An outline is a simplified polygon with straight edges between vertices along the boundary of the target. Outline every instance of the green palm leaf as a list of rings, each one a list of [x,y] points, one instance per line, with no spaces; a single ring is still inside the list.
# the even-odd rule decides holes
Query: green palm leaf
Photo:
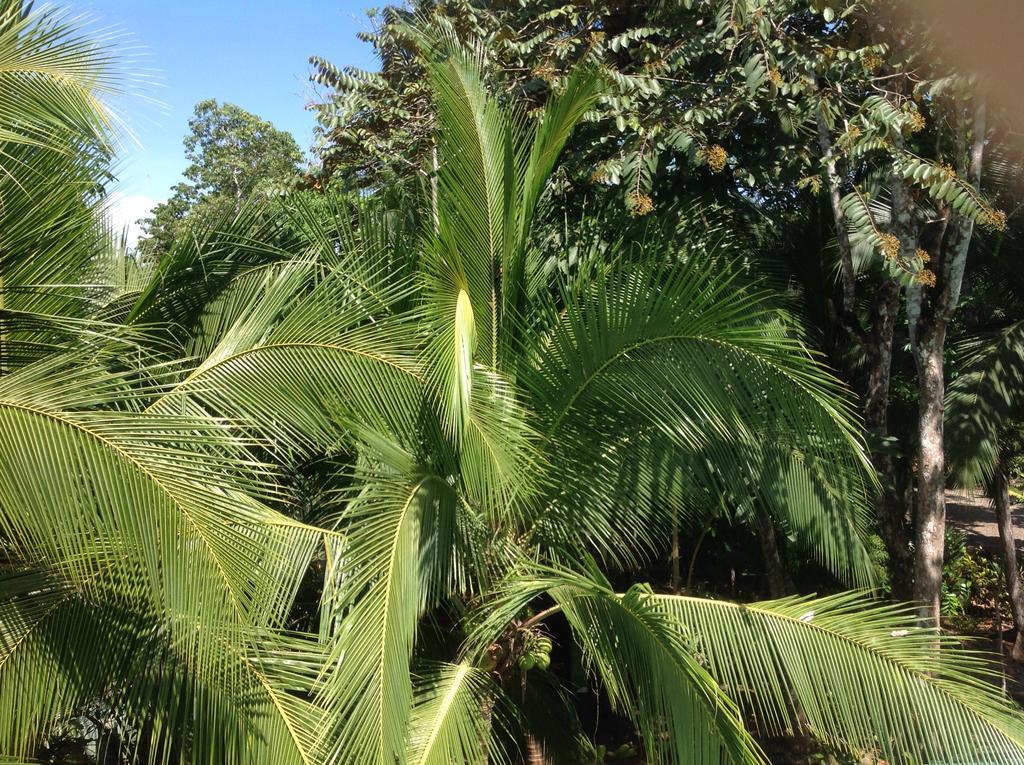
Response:
[[[408,317],[389,315],[387,300],[403,301],[408,285],[395,284],[384,294],[362,295],[341,269],[321,277],[317,264],[299,262],[275,265],[272,272],[261,272],[255,292],[250,288],[230,291],[224,297],[231,302],[212,306],[219,315],[203,319],[211,328],[216,325],[216,342],[193,371],[154,405],[152,411],[178,411],[189,402],[209,410],[259,424],[283,446],[306,450],[314,444],[333,449],[341,435],[336,418],[343,413],[357,413],[369,426],[408,430],[421,407],[422,385],[414,357],[413,332]]]
[[[346,507],[341,520],[347,535],[343,554],[346,564],[334,595],[335,643],[323,694],[329,706],[339,709],[338,752],[345,762],[390,764],[403,755],[413,693],[409,669],[420,604],[420,530],[423,516],[431,502],[448,503],[447,513],[455,512],[446,498],[451,496],[451,489],[437,476],[427,474],[405,480],[381,478],[366,482],[360,495]]]
[[[764,755],[745,729],[736,706],[695,658],[690,640],[660,608],[650,589],[638,585],[624,595],[618,595],[595,568],[589,577],[556,569],[510,578],[497,602],[488,605],[489,612],[470,640],[471,651],[484,649],[502,625],[509,622],[528,600],[546,591],[567,619],[586,658],[596,672],[614,707],[635,721],[649,757],[659,763],[767,763]]]
[[[655,595],[658,609],[678,622],[695,639],[695,649],[728,694],[737,700],[762,730],[775,736],[800,728],[796,709],[813,734],[852,751],[879,751],[888,762],[901,763],[949,761],[1014,763],[1024,761],[1024,728],[1019,711],[982,677],[991,669],[987,658],[961,650],[953,639],[937,637],[933,632],[917,627],[912,611],[903,607],[868,601],[853,592],[821,599],[798,598],[746,605],[679,596]]]
[[[0,579],[4,597],[0,605],[0,698],[5,702],[0,717],[0,748],[9,753],[31,753],[39,732],[46,732],[58,721],[72,718],[98,698],[118,709],[128,726],[138,734],[133,745],[140,760],[163,750],[165,761],[260,761],[290,763],[315,763],[326,711],[306,700],[314,689],[324,656],[315,642],[303,637],[209,622],[187,634],[172,636],[162,627],[166,620],[141,603],[121,602],[109,597],[100,604],[82,597],[78,589],[33,571]]]
[[[4,630],[16,630],[5,664],[10,671],[1,685],[6,689],[24,685],[38,690],[0,733],[12,751],[21,753],[54,711],[67,713],[120,678],[120,703],[143,725],[145,711],[160,696],[172,700],[156,709],[148,727],[150,744],[167,736],[180,741],[186,728],[193,746],[233,760],[244,750],[252,704],[266,704],[266,684],[256,683],[244,660],[254,635],[283,624],[302,576],[324,534],[269,509],[258,500],[277,498],[265,468],[247,454],[248,445],[225,421],[188,416],[139,414],[125,376],[107,374],[73,357],[29,366],[0,380],[0,458],[6,478],[0,482],[0,521],[10,557],[24,565],[44,567],[56,584],[5,602]],[[116,401],[121,397],[128,410],[106,412],[89,408],[98,400]],[[33,622],[24,608],[45,608]],[[262,689],[263,702],[250,695]],[[96,674],[79,673],[80,664]],[[30,640],[15,637],[19,628]]]
[[[601,538],[611,529],[627,550],[633,538],[643,554],[642,522],[623,508],[652,505],[672,506],[689,501],[681,487],[720,479],[739,502],[753,495],[790,523],[820,559],[845,580],[866,582],[872,573],[859,536],[868,525],[867,468],[851,407],[839,386],[783,328],[765,295],[740,287],[695,258],[668,269],[623,267],[595,279],[586,294],[566,294],[566,306],[552,330],[537,340],[532,368],[519,376],[542,420],[557,485],[570,488],[556,502],[573,502],[572,523],[590,538]]]
[[[994,338],[983,339],[975,338],[965,344],[966,362],[962,372],[949,387],[946,403],[947,450],[958,479],[966,487],[989,481],[998,462],[1002,432],[1007,424],[1019,418],[1024,408],[1024,321],[1018,321],[1005,328]]]
[[[67,11],[54,8],[33,9],[22,0],[3,0],[0,7],[0,145],[20,144],[65,153],[77,152],[81,142],[106,144],[117,121],[103,98],[119,93],[121,78],[117,70],[118,58],[114,53],[112,40],[82,33]],[[6,153],[0,150],[0,174],[18,174]]]
[[[503,763],[500,750],[491,745],[491,719],[493,715],[495,690],[491,681],[485,673],[465,664],[455,665],[442,665],[427,674],[417,685],[415,702],[410,721],[409,745],[404,762],[408,765],[474,765],[485,762]]]

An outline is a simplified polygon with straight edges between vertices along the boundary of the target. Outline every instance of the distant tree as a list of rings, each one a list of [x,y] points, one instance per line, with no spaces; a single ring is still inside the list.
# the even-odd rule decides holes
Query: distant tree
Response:
[[[141,251],[147,255],[157,256],[168,251],[176,237],[188,213],[195,203],[195,194],[191,186],[185,183],[178,183],[173,188],[172,193],[168,200],[155,206],[150,217],[142,221],[145,237],[140,243]]]
[[[583,63],[601,72],[605,91],[571,146],[560,173],[575,180],[575,191],[617,190],[629,211],[641,216],[650,212],[654,176],[660,176],[664,202],[670,194],[663,171],[670,167],[708,168],[713,176],[722,170],[714,142],[705,146],[701,136],[683,126],[698,123],[673,94],[699,69],[716,68],[722,56],[711,43],[695,49],[694,42],[706,39],[708,8],[687,3],[642,3],[632,6],[613,1],[571,5],[549,0],[482,4],[421,0],[408,7],[389,6],[369,13],[375,29],[359,36],[373,46],[381,64],[378,71],[370,72],[351,67],[338,67],[319,57],[312,57],[313,79],[325,89],[321,100],[313,105],[319,123],[319,181],[343,174],[348,181],[378,188],[392,180],[425,175],[435,152],[432,103],[425,80],[422,44],[410,27],[431,27],[439,35],[481,45],[485,77],[506,102],[525,103],[531,118],[536,118],[550,94],[559,89],[574,66]],[[708,173],[690,174],[707,186],[711,181]],[[687,173],[669,173],[674,182],[683,181]]]
[[[152,216],[143,222],[147,237],[142,244],[144,254],[157,258],[166,251],[185,226],[230,213],[237,214],[244,203],[255,198],[266,198],[291,185],[297,177],[304,156],[289,132],[279,130],[271,123],[233,104],[208,99],[198,103],[189,124],[190,133],[184,138],[185,156],[190,163],[184,173],[187,182],[177,184],[168,200],[154,208]]]
[[[267,194],[287,183],[293,178],[302,160],[302,154],[293,137],[285,131],[278,130],[269,122],[235,105],[210,99],[196,104],[193,120],[189,121],[190,133],[184,140],[187,158],[191,163],[184,174],[200,196],[228,195],[238,204],[257,193]]]

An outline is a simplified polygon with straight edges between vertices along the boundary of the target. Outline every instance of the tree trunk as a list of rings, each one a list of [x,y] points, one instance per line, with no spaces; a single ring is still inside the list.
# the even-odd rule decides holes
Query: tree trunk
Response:
[[[774,525],[769,517],[761,514],[758,521],[758,535],[764,561],[766,576],[770,598],[781,598],[791,593],[793,589],[784,565],[779,548]]]
[[[844,342],[858,344],[867,356],[869,369],[863,401],[865,424],[876,444],[870,459],[882,482],[882,491],[875,499],[875,509],[880,533],[887,551],[890,579],[894,596],[904,600],[911,599],[913,561],[909,545],[908,512],[910,506],[901,485],[892,456],[878,447],[889,434],[887,420],[890,392],[890,378],[894,337],[902,287],[896,279],[888,278],[877,288],[869,316],[870,331],[865,331],[856,312],[856,279],[846,217],[841,204],[841,179],[835,150],[824,114],[819,107],[816,121],[818,141],[824,162],[833,225],[839,253],[839,278],[841,289],[841,305],[837,308],[830,307],[830,317],[839,326]],[[893,173],[893,219],[904,240],[913,234],[912,204],[904,191],[902,176]],[[852,367],[847,369],[849,379],[856,379],[858,372]]]
[[[671,568],[670,581],[670,587],[673,593],[678,594],[680,591],[681,582],[680,561],[679,526],[678,512],[673,508],[671,538],[670,561]]]
[[[919,413],[918,424],[916,522],[916,543],[914,596],[923,624],[939,628],[941,588],[945,531],[945,462],[943,432],[944,404],[944,354],[945,324],[940,323],[932,332],[917,338],[914,350],[918,379]]]
[[[236,216],[239,214],[242,206],[242,191],[239,180],[239,176],[240,170],[237,168],[232,168],[232,180],[235,188],[233,209]]]
[[[940,227],[933,229],[935,245],[931,254],[937,269],[937,282],[934,290],[926,290],[922,284],[915,282],[907,289],[907,316],[910,339],[918,377],[919,410],[917,464],[915,585],[914,592],[922,622],[938,628],[945,531],[945,466],[943,432],[944,396],[944,349],[947,327],[958,306],[973,227],[973,219],[946,208]],[[964,148],[959,151],[959,173],[980,191],[983,153],[986,131],[986,110],[983,101],[975,105],[970,132],[971,145],[969,153],[965,151],[968,135],[965,114],[961,113],[958,125]]]
[[[913,506],[912,478],[905,475],[905,468],[889,456],[876,454],[871,456],[873,465],[879,473],[884,486],[876,500],[876,514],[879,524],[879,529],[888,557],[888,571],[892,597],[902,602],[913,601],[914,561],[913,551],[909,542],[912,530],[910,510]]]
[[[1007,588],[1017,635],[1010,655],[1016,662],[1024,662],[1024,593],[1021,586],[1009,493],[1008,471],[1004,459],[1000,459],[991,482],[990,491],[995,508],[1002,550],[1002,557]]]
[[[842,292],[842,309],[844,321],[849,320],[853,312],[856,298],[856,282],[853,264],[852,249],[847,228],[846,217],[841,205],[841,181],[837,168],[837,162],[830,132],[820,105],[816,117],[818,141],[825,165],[830,205],[839,253],[840,277],[840,285]]]
[[[890,390],[890,378],[896,321],[898,317],[901,288],[896,279],[888,279],[878,288],[872,308],[872,330],[865,348],[869,358],[869,369],[864,401],[865,425],[876,443],[870,459],[882,482],[882,490],[874,502],[880,533],[888,554],[890,580],[894,597],[901,600],[909,600],[912,596],[912,579],[913,561],[909,545],[907,522],[908,506],[892,455],[879,446],[889,434],[887,419]]]
[[[551,761],[547,756],[545,748],[541,742],[534,736],[526,734],[526,762],[530,765],[551,765]]]

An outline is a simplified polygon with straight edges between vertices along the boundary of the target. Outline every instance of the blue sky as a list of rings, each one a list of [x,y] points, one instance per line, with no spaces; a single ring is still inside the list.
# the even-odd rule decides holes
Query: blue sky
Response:
[[[311,144],[314,119],[304,107],[314,93],[308,79],[308,56],[321,55],[339,66],[352,65],[369,70],[376,67],[370,46],[358,40],[355,33],[370,29],[364,9],[379,3],[367,0],[60,0],[72,13],[86,16],[92,27],[110,28],[127,34],[135,71],[144,84],[119,109],[139,144],[126,140],[118,164],[118,183],[114,190],[114,211],[120,225],[144,215],[149,206],[166,198],[185,166],[182,142],[195,103],[207,97],[235,103],[291,132],[304,150]]]

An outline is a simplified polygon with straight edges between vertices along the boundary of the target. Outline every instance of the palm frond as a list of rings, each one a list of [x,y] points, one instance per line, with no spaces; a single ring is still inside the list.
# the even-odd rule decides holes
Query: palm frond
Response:
[[[109,585],[123,594],[125,586],[150,603],[154,610],[182,620],[277,624],[322,533],[269,510],[259,499],[274,500],[276,493],[270,472],[248,453],[247,444],[227,422],[208,418],[81,409],[78,404],[97,394],[91,387],[113,388],[119,378],[74,367],[80,359],[71,358],[61,377],[53,364],[45,367],[55,385],[41,390],[31,367],[0,380],[0,460],[9,479],[0,482],[0,524],[23,560],[39,562],[99,598]]]
[[[660,609],[650,589],[639,585],[620,596],[594,567],[588,575],[529,566],[527,572],[510,578],[468,643],[470,653],[483,650],[502,625],[509,623],[530,599],[544,592],[552,598],[567,619],[590,666],[595,670],[614,708],[635,721],[649,757],[659,763],[768,763],[763,753],[745,729],[735,703],[727,697],[695,657],[691,639]]]
[[[465,664],[455,665],[441,665],[428,672],[416,685],[414,706],[410,720],[410,735],[405,761],[406,765],[476,765],[483,762],[503,763],[500,749],[491,745],[491,720],[495,703],[495,689],[489,677],[483,672]]]
[[[965,486],[975,486],[990,479],[998,461],[1000,449],[1000,439],[1007,424],[1021,417],[1024,408],[1024,321],[1018,321],[1005,328],[995,338],[973,339],[963,371],[952,383],[947,393],[945,431],[949,458],[958,480]]]
[[[413,426],[396,422],[396,418],[415,422],[419,415],[423,387],[415,359],[415,336],[408,317],[390,315],[388,301],[402,301],[409,285],[394,284],[383,294],[366,295],[348,280],[344,268],[321,277],[317,265],[300,262],[276,266],[271,273],[256,274],[258,299],[250,287],[224,293],[226,302],[212,307],[219,314],[204,319],[208,326],[217,323],[217,341],[195,369],[152,407],[153,411],[179,411],[187,402],[259,425],[264,433],[274,433],[280,448],[334,448],[342,434],[336,421],[341,413],[357,413],[368,426],[392,425],[385,430],[408,430]],[[248,304],[239,304],[236,298],[248,299]]]
[[[32,9],[32,3],[6,2],[0,12],[0,145],[23,145],[63,153],[77,152],[82,143],[106,145],[118,121],[104,99],[121,91],[121,78],[112,38],[82,32],[80,22],[66,10],[52,7]],[[5,153],[0,150],[0,175],[15,173]]]
[[[817,364],[805,347],[786,330],[763,294],[742,287],[693,259],[670,268],[620,268],[595,279],[587,293],[566,295],[566,306],[552,330],[537,341],[531,369],[519,377],[540,417],[556,485],[566,487],[557,503],[572,502],[572,521],[585,530],[584,513],[622,526],[616,537],[627,540],[638,523],[624,508],[680,504],[680,485],[718,474],[741,501],[745,492],[769,503],[779,515],[790,520],[819,558],[844,579],[865,582],[871,575],[859,534],[868,524],[867,465],[851,404],[838,382]],[[637,463],[643,454],[654,462]]]
[[[365,483],[362,491],[345,509],[340,520],[347,537],[343,554],[345,564],[333,595],[334,644],[322,695],[330,707],[338,709],[338,750],[347,762],[389,765],[404,755],[408,723],[413,701],[413,690],[409,669],[420,604],[420,530],[424,515],[431,503],[444,503],[443,513],[454,513],[451,488],[439,477],[427,473],[404,480],[404,476],[389,479],[384,475]]]
[[[162,627],[163,619],[142,604],[108,598],[101,603],[82,597],[78,589],[40,572],[28,571],[0,578],[0,697],[6,702],[0,715],[0,748],[6,753],[31,754],[40,733],[49,733],[57,723],[73,720],[97,701],[117,709],[133,738],[127,743],[139,759],[153,758],[168,762],[220,761],[224,762],[265,761],[306,765],[316,761],[325,710],[309,702],[324,656],[316,641],[269,630],[208,623],[173,637]]]
[[[918,627],[911,609],[869,600],[854,592],[820,599],[798,598],[746,605],[690,597],[658,595],[654,607],[676,621],[694,640],[694,649],[714,677],[763,732],[774,735],[790,733],[805,724],[815,736],[854,752],[875,751],[892,763],[951,761],[1016,763],[1024,761],[1024,723],[1019,712],[984,676],[993,670],[987,658],[961,649],[955,640]]]

